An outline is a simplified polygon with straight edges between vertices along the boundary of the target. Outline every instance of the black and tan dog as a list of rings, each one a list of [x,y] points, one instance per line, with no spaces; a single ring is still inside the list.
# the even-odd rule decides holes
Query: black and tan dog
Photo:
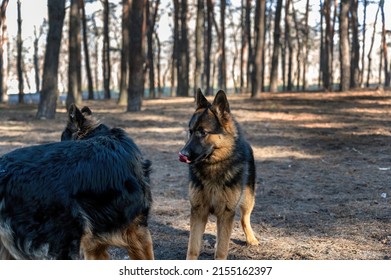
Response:
[[[189,123],[189,139],[179,154],[180,161],[188,163],[190,172],[190,183],[189,188],[191,208],[190,229],[190,235],[187,254],[187,259],[198,259],[202,242],[202,238],[209,214],[217,216],[217,239],[215,259],[227,259],[229,245],[236,209],[240,207],[241,215],[241,222],[246,238],[247,245],[259,245],[254,235],[250,222],[250,217],[255,201],[255,166],[252,148],[245,139],[238,124],[231,114],[229,105],[225,92],[220,90],[216,95],[212,104],[210,104],[199,89],[196,96],[196,110]]]
[[[69,119],[68,124],[62,135],[62,141],[17,149],[0,157],[0,259],[78,259],[82,257],[89,259],[108,259],[108,246],[116,246],[126,249],[131,259],[154,259],[152,239],[147,226],[149,211],[152,202],[149,176],[151,163],[144,159],[139,149],[129,136],[121,128],[111,128],[94,120],[91,115],[91,111],[86,107],[80,110],[72,104],[69,111]]]

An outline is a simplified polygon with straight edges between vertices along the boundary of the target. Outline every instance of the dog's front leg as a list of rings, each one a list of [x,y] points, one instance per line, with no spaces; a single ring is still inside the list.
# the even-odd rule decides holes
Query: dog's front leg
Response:
[[[223,213],[218,216],[217,217],[217,243],[215,255],[215,259],[219,260],[217,259],[223,260],[227,259],[230,239],[232,231],[235,212],[230,210],[225,210]]]
[[[209,211],[206,207],[195,206],[197,207],[191,206],[190,229],[190,234],[187,253],[187,260],[194,260],[198,259],[201,247],[203,234],[205,230],[205,227],[208,219]]]

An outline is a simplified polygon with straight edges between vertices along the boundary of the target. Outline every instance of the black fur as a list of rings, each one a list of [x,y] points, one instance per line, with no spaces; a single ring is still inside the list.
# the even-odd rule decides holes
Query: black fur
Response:
[[[21,148],[4,155],[0,159],[0,241],[15,259],[78,259],[81,239],[86,230],[91,230],[93,235],[102,236],[123,230],[137,217],[142,216],[141,225],[146,226],[152,200],[149,182],[150,162],[144,159],[139,149],[123,130],[118,128],[110,128],[103,124],[93,127],[89,127],[90,131],[85,131],[82,138],[72,137],[77,126],[73,128],[68,124],[62,135],[62,140],[72,140]]]

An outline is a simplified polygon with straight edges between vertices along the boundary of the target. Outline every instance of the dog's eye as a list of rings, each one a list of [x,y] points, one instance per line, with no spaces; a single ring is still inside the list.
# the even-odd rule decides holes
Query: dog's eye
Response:
[[[202,138],[206,136],[207,134],[207,132],[203,130],[200,130],[196,131],[196,136]]]

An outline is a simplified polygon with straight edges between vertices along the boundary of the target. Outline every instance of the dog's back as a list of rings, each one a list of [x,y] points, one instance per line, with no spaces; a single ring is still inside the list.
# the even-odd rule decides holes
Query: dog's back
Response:
[[[18,149],[0,157],[0,237],[3,244],[3,259],[8,254],[17,259],[80,259],[80,249],[86,258],[108,258],[106,250],[109,245],[124,247],[136,258],[153,258],[152,243],[147,226],[148,216],[152,201],[149,183],[150,162],[145,160],[134,142],[120,129],[111,129],[102,124],[91,127],[91,132],[85,132],[80,140],[46,144]],[[133,248],[138,241],[143,241],[144,248]],[[143,228],[142,233],[136,231],[138,227]],[[63,140],[71,140],[64,136]]]

